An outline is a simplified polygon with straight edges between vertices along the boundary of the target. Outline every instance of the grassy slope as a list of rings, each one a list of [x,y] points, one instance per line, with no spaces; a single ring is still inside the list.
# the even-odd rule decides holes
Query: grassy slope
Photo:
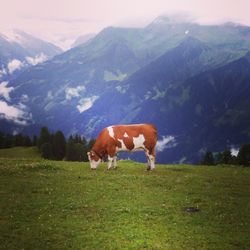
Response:
[[[12,158],[12,157],[20,159],[21,158],[27,159],[28,158],[37,159],[41,158],[41,157],[37,148],[38,147],[14,147],[12,148],[1,149],[0,152],[0,158]]]
[[[87,163],[57,162],[27,159],[23,160],[9,159],[0,160],[0,186],[1,198],[0,243],[2,248],[9,249],[138,249],[250,249],[249,235],[250,231],[250,168],[232,167],[211,167],[178,165],[158,166],[154,172],[146,172],[144,164],[122,161],[118,170],[106,171],[106,166],[102,165],[97,171],[91,171]],[[182,210],[188,206],[200,207],[200,212],[191,214]]]

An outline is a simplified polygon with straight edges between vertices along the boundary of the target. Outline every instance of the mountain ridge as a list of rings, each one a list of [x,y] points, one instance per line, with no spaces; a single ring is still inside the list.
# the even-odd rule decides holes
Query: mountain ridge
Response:
[[[159,132],[159,141],[164,143],[158,155],[159,162],[178,162],[182,161],[191,162],[197,161],[201,153],[210,147],[216,150],[231,143],[237,145],[244,141],[249,136],[245,133],[243,137],[236,129],[246,131],[250,126],[246,119],[249,115],[248,102],[249,56],[250,44],[247,38],[248,27],[224,26],[212,26],[204,27],[200,25],[191,23],[168,23],[164,26],[156,24],[142,28],[107,28],[86,43],[54,57],[54,58],[27,70],[8,84],[10,88],[14,88],[10,93],[10,104],[20,108],[20,103],[28,107],[26,111],[32,113],[31,127],[27,126],[19,128],[29,132],[41,125],[46,125],[51,129],[61,129],[68,135],[75,132],[81,133],[88,137],[96,136],[101,129],[106,126],[119,123],[132,123],[151,122],[157,125]],[[230,133],[235,133],[230,142],[226,142]],[[227,99],[234,100],[235,109]],[[233,86],[231,91],[228,86],[227,82]],[[12,123],[10,129],[16,128]],[[215,138],[220,138],[217,144]],[[24,98],[26,94],[30,98]],[[166,139],[172,138],[170,142]]]

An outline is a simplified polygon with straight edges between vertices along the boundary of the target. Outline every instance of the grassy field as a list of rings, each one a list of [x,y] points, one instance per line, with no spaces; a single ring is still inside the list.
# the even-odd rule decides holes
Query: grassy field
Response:
[[[11,148],[1,149],[0,152],[0,159],[3,160],[3,158],[7,158],[24,159],[41,159],[40,153],[39,152],[37,148],[38,147],[13,147],[15,148]]]
[[[35,149],[30,148],[28,153],[23,149],[17,149],[6,151],[0,150],[0,190],[1,196],[0,243],[1,249],[228,249],[250,249],[250,168],[227,166],[212,167],[181,165],[157,165],[156,171],[150,172],[145,171],[145,165],[127,161],[120,161],[118,170],[106,171],[106,166],[102,165],[96,171],[90,170],[88,163],[81,163],[46,161],[39,159]],[[192,207],[199,208],[198,212],[191,213],[186,211],[185,207]],[[18,150],[22,150],[23,154],[17,155]],[[31,157],[33,153],[36,158]]]

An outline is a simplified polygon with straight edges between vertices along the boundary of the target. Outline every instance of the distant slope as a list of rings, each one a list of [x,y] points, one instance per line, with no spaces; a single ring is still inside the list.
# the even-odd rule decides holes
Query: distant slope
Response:
[[[95,133],[107,125],[118,123],[152,122],[158,127],[161,144],[165,142],[157,156],[159,162],[197,162],[206,150],[222,151],[226,147],[239,147],[250,140],[250,70],[249,54],[235,61],[221,67],[209,70],[202,62],[203,54],[209,49],[198,41],[189,39],[175,49],[168,52],[154,62],[137,72],[124,82],[117,85],[118,89],[105,93],[83,117],[90,123],[82,124],[81,130]],[[168,143],[167,138],[173,138]],[[192,76],[195,71],[196,75]]]
[[[39,152],[37,147],[14,147],[12,148],[0,149],[0,158],[4,158],[27,159],[41,159],[41,156]]]

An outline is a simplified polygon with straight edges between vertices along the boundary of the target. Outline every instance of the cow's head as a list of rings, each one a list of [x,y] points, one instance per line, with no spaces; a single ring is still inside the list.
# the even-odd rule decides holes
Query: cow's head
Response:
[[[95,152],[91,150],[91,151],[87,153],[88,157],[88,158],[90,162],[91,169],[96,169],[101,162],[101,160],[100,156],[95,153]]]

